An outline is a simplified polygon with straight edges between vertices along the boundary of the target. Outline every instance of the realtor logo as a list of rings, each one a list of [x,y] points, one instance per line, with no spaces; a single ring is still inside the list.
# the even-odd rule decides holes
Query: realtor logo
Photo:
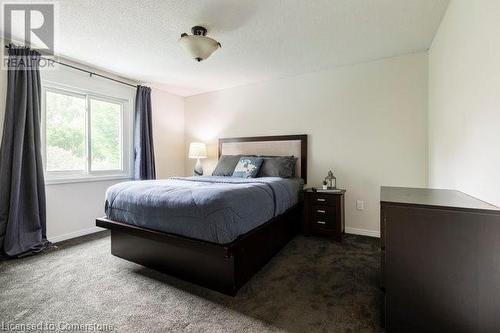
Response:
[[[21,46],[26,46],[38,51],[44,55],[50,56],[54,54],[54,38],[55,32],[54,28],[55,12],[55,5],[51,3],[3,3],[3,23],[4,39],[7,43],[11,42]]]

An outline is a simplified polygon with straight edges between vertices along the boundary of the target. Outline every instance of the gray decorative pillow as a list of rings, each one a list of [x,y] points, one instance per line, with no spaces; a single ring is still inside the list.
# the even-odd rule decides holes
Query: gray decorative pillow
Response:
[[[273,157],[265,157],[259,173],[257,177],[273,177],[290,178],[295,175],[295,168],[297,159],[293,156],[277,156]]]
[[[232,176],[234,170],[240,159],[241,155],[223,155],[221,156],[220,156],[219,160],[212,174],[212,176]]]
[[[239,159],[239,161],[236,166],[232,175],[233,177],[246,178],[255,178],[259,171],[263,162],[263,158],[255,157],[244,156]]]

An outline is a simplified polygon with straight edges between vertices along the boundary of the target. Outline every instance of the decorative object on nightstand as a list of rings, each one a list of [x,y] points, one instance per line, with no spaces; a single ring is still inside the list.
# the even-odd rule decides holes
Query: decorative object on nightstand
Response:
[[[320,188],[312,188],[310,189],[314,192],[322,192],[339,193],[343,191],[345,192],[345,190],[339,189],[336,188],[336,177],[334,176],[332,171],[330,170],[322,183],[322,187]]]
[[[336,177],[334,176],[332,171],[330,170],[328,173],[327,177],[325,177],[325,179],[323,183],[324,186],[325,184],[326,181],[327,188],[325,189],[336,189]]]
[[[203,170],[202,165],[200,161],[200,159],[205,158],[207,158],[207,154],[206,147],[205,143],[193,142],[194,143],[190,143],[189,151],[188,155],[190,159],[197,159],[196,166],[195,164],[194,171],[194,175],[200,176],[203,175]]]
[[[304,233],[307,235],[314,235],[332,237],[337,241],[342,241],[342,237],[345,229],[344,210],[344,196],[346,191],[341,189],[329,190],[306,189],[304,192],[305,194],[304,207]]]

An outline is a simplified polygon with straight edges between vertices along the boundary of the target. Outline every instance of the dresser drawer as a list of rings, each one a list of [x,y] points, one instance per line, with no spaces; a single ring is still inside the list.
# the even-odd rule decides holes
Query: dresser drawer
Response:
[[[310,196],[310,204],[313,205],[332,206],[336,206],[338,198],[338,196],[337,195],[333,195],[318,193],[311,193]]]
[[[380,286],[382,290],[385,290],[385,251],[382,250],[381,253],[381,271],[380,282]]]

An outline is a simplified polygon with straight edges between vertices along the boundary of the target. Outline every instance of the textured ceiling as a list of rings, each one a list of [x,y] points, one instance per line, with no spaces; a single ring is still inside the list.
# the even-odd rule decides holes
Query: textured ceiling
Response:
[[[184,96],[296,75],[336,66],[356,63],[413,52],[425,50],[429,47],[448,4],[448,0],[185,0],[170,1],[159,0],[65,0],[59,2],[59,32],[57,40],[57,50],[61,55],[157,86]],[[208,60],[198,63],[187,57],[176,42],[182,32],[189,32],[193,25],[203,25],[207,27],[209,36],[221,42],[222,48],[214,53]]]

